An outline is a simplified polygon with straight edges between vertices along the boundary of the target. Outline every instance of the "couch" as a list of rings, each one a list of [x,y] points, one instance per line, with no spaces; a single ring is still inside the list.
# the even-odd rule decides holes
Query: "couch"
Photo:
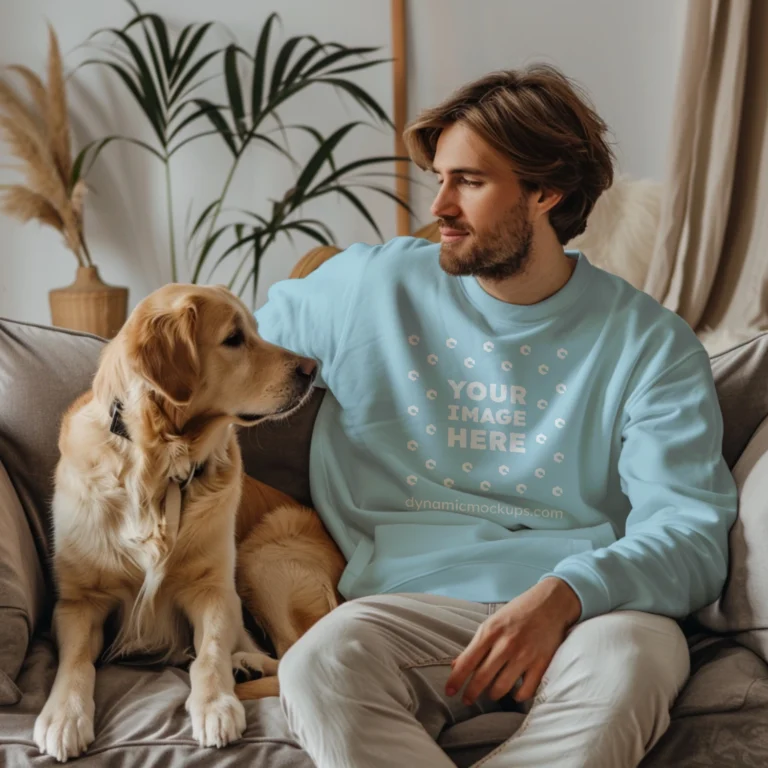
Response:
[[[104,341],[86,334],[0,319],[0,766],[53,766],[53,759],[40,755],[32,740],[33,723],[51,687],[56,667],[56,655],[49,628],[54,591],[49,566],[51,550],[48,508],[53,470],[57,459],[57,431],[61,415],[72,399],[89,387]],[[768,590],[768,500],[768,333],[712,358],[712,365],[725,421],[723,451],[742,491],[740,518],[731,534],[732,572],[721,600],[683,623],[691,650],[692,676],[673,707],[671,728],[643,763],[644,768],[667,766],[767,766],[768,754]],[[144,664],[99,664],[96,681],[96,740],[77,764],[84,766],[257,766],[267,768],[311,768],[312,762],[292,739],[276,698],[246,703],[248,726],[242,739],[221,750],[201,748],[194,742],[184,704],[190,686],[185,669]],[[311,503],[308,473],[309,438],[324,392],[318,389],[305,408],[285,422],[262,425],[239,433],[247,472],[306,503]],[[458,766],[469,766],[521,724],[522,714],[498,711],[446,728],[439,741]]]

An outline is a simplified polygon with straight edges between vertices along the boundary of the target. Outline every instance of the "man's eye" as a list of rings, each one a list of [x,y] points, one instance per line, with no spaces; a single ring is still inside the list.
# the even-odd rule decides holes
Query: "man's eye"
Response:
[[[237,329],[224,340],[223,344],[230,347],[238,347],[242,345],[245,340],[243,330]]]
[[[466,186],[473,187],[477,187],[481,185],[481,182],[467,179],[463,177],[459,181]]]

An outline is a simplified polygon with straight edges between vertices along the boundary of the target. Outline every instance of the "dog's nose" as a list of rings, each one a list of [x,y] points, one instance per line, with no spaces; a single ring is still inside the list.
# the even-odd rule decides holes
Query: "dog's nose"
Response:
[[[301,377],[313,378],[317,368],[317,364],[314,360],[307,358],[301,358],[297,368],[297,374]]]

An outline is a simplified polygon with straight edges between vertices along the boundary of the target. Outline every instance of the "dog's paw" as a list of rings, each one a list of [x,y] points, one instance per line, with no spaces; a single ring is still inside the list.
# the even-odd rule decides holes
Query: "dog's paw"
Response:
[[[202,747],[222,747],[239,738],[245,730],[246,724],[245,711],[241,702],[232,693],[222,693],[208,700],[197,697],[193,694],[187,699],[186,708],[190,715],[192,722],[193,736]]]
[[[48,754],[60,762],[64,762],[70,758],[80,755],[94,740],[93,715],[87,711],[87,705],[78,700],[67,700],[62,703],[49,700],[36,720],[34,728],[33,738],[41,753]]]
[[[278,661],[263,653],[259,652],[237,652],[232,655],[232,667],[235,680],[238,684],[256,679],[258,679],[263,676],[273,676],[277,674],[278,665]]]

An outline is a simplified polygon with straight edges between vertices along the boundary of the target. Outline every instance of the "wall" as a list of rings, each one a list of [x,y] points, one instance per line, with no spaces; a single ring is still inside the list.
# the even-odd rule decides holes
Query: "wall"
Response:
[[[409,63],[410,115],[446,96],[455,86],[490,70],[542,59],[558,65],[588,88],[598,109],[614,130],[620,169],[635,175],[662,179],[675,80],[683,33],[684,0],[580,0],[411,0],[409,7]],[[163,167],[156,159],[128,145],[113,144],[105,151],[89,179],[92,189],[86,209],[87,238],[105,281],[130,287],[130,306],[170,278]],[[283,25],[277,37],[281,42],[295,34],[310,34],[351,45],[384,46],[389,56],[390,26],[389,0],[283,0],[280,4],[239,0],[188,0],[183,6],[172,0],[145,0],[142,7],[159,12],[177,29],[190,22],[215,18],[225,26],[216,29],[211,42],[226,44],[233,29],[239,43],[252,51],[267,13],[279,7]],[[88,53],[78,46],[98,27],[122,25],[130,13],[120,0],[28,0],[24,3],[0,0],[0,65],[22,63],[42,73],[46,55],[46,20],[56,27],[67,65],[74,68]],[[0,315],[36,322],[49,322],[47,290],[71,283],[76,265],[54,231],[0,217]],[[122,88],[103,69],[81,68],[70,81],[70,106],[76,143],[117,132],[148,140],[153,136]],[[188,218],[217,196],[229,165],[228,153],[216,138],[205,138],[181,151],[172,165],[176,237],[182,245]],[[237,171],[229,204],[265,213],[271,198],[281,195],[291,183],[290,167],[273,152],[255,151]],[[285,122],[310,122],[326,134],[342,123],[365,116],[329,89],[308,93],[283,112]],[[342,244],[360,240],[375,242],[376,234],[347,203],[329,198],[305,211],[328,222]],[[265,256],[255,305],[263,303],[268,285],[287,276],[294,262],[313,243],[299,236],[294,247],[285,240]],[[357,131],[339,154],[339,161],[392,152],[392,135],[379,127]],[[357,78],[389,112],[392,104],[391,71],[386,65],[359,73]],[[363,195],[387,239],[395,234],[394,204],[371,193]],[[432,180],[416,170],[413,200],[421,223],[429,222],[429,205],[434,187]],[[303,161],[311,149],[311,142],[298,136],[291,147]],[[213,274],[211,282],[227,282],[233,266]],[[210,96],[223,86],[215,81],[205,86]],[[13,175],[2,169],[2,182],[11,182]],[[190,272],[183,264],[180,279],[188,279]],[[7,165],[7,156],[0,155],[0,165]]]

